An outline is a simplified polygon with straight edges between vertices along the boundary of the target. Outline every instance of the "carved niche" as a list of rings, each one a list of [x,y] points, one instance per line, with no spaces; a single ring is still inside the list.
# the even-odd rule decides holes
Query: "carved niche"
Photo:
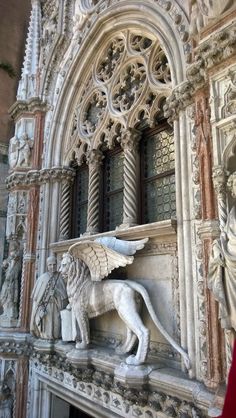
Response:
[[[28,191],[12,191],[9,195],[8,207],[7,218],[6,235],[7,239],[16,239],[21,240],[25,238],[26,228],[27,201],[27,197]]]

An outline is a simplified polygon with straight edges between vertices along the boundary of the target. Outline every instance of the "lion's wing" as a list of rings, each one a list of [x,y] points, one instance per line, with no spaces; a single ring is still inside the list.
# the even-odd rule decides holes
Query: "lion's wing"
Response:
[[[84,261],[90,270],[91,278],[94,281],[100,281],[111,273],[112,270],[119,267],[123,267],[133,262],[133,257],[129,256],[123,255],[99,243],[94,241],[86,240],[72,245],[68,251],[73,257]]]

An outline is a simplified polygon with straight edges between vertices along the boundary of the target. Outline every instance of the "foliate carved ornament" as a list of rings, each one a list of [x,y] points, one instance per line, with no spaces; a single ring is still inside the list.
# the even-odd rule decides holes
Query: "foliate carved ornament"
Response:
[[[93,21],[94,22],[101,12],[109,7],[110,3],[109,0],[101,0],[97,1],[93,0],[85,1],[87,0],[76,0],[74,13],[75,17],[74,22],[75,23],[74,30],[78,35],[73,37],[79,45],[82,41],[86,36]],[[188,28],[189,25],[187,17],[180,6],[176,1],[170,2],[172,1],[155,0],[158,6],[164,9],[164,13],[168,13],[169,17],[173,22],[176,27],[179,34],[180,38],[184,44],[184,51],[188,59],[189,50],[192,48],[188,42],[189,39]],[[112,5],[116,4],[120,0],[113,0]]]
[[[193,95],[194,91],[194,89],[192,83],[188,81],[185,81],[178,86],[172,91],[171,95],[167,98],[166,103],[164,106],[164,114],[170,123],[171,122],[178,118],[179,112],[187,107],[193,103],[194,99]]]
[[[11,116],[14,120],[18,119],[21,115],[22,114],[27,113],[31,113],[33,114],[37,112],[46,112],[48,109],[48,105],[40,99],[38,97],[34,97],[27,100],[18,100],[10,107],[9,112]]]
[[[121,132],[121,136],[120,143],[125,153],[127,152],[131,152],[135,153],[138,150],[139,142],[141,138],[141,132],[135,129],[129,129],[125,131],[124,130]]]
[[[31,170],[26,173],[15,172],[9,176],[6,180],[7,188],[10,190],[20,186],[21,187],[27,188],[31,185],[38,185],[49,182],[54,181],[69,181],[67,182],[73,181],[74,175],[75,177],[75,172],[73,168],[67,167],[53,167],[48,169],[36,170]]]
[[[223,166],[216,166],[213,168],[213,172],[212,176],[214,188],[218,196],[226,193],[226,185],[228,176],[228,172],[225,170]]]
[[[186,73],[187,81],[178,86],[173,90],[171,95],[168,99],[165,111],[166,115],[170,120],[174,120],[178,118],[179,111],[186,108],[193,101],[193,97],[196,91],[204,86],[208,79],[208,72],[215,66],[224,62],[236,53],[236,32],[234,26],[224,29],[220,32],[214,34],[200,45],[196,50],[194,61],[187,69]],[[232,85],[229,92],[229,103],[228,107],[230,113],[235,112],[235,88],[233,87],[234,81],[234,76],[232,79]]]
[[[124,384],[116,380],[113,373],[101,371],[97,366],[92,368],[82,369],[78,368],[67,362],[64,358],[57,355],[47,355],[34,353],[32,357],[32,367],[38,374],[52,382],[59,382],[66,385],[73,392],[75,392],[88,399],[106,407],[111,411],[118,412],[122,411],[135,417],[155,418],[157,413],[163,414],[168,417],[179,416],[183,416],[186,418],[203,418],[206,416],[203,410],[193,402],[167,394],[163,391],[159,390],[151,390],[143,385],[134,389],[133,384]]]

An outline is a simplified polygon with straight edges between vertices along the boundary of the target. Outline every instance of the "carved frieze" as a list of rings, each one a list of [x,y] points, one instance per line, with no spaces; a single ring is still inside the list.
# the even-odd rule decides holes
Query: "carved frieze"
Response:
[[[67,391],[77,394],[84,398],[108,409],[121,416],[125,416],[128,414],[133,417],[150,418],[157,418],[158,414],[162,414],[166,417],[183,416],[186,418],[202,418],[206,417],[206,413],[203,408],[196,406],[194,402],[165,393],[165,390],[152,390],[146,385],[135,388],[128,384],[124,384],[115,379],[113,374],[99,370],[99,368],[89,368],[85,369],[75,368],[57,356],[50,355],[46,357],[38,354],[32,360],[32,379],[45,379],[53,384],[63,384]]]
[[[72,181],[75,174],[73,168],[65,167],[53,167],[49,169],[35,170],[31,170],[25,173],[15,172],[8,177],[6,181],[7,188],[11,190],[19,186],[26,188],[32,185],[38,185],[49,182],[58,181],[62,181],[64,180],[69,182]]]

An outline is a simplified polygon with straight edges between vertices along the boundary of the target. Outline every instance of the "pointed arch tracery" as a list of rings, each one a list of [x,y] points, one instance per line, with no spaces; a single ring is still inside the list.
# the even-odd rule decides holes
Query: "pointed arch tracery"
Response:
[[[66,154],[72,155],[73,151],[80,156],[80,161],[83,154],[84,144],[90,149],[97,149],[106,141],[108,148],[112,148],[115,139],[119,141],[122,135],[127,129],[136,127],[142,118],[150,126],[154,125],[155,117],[159,110],[161,101],[171,93],[171,72],[167,57],[158,40],[149,34],[142,35],[136,30],[122,30],[110,37],[94,58],[94,64],[90,66],[86,76],[82,83],[84,87],[81,92],[77,103],[74,109],[74,114],[71,126],[71,133],[66,145]]]

